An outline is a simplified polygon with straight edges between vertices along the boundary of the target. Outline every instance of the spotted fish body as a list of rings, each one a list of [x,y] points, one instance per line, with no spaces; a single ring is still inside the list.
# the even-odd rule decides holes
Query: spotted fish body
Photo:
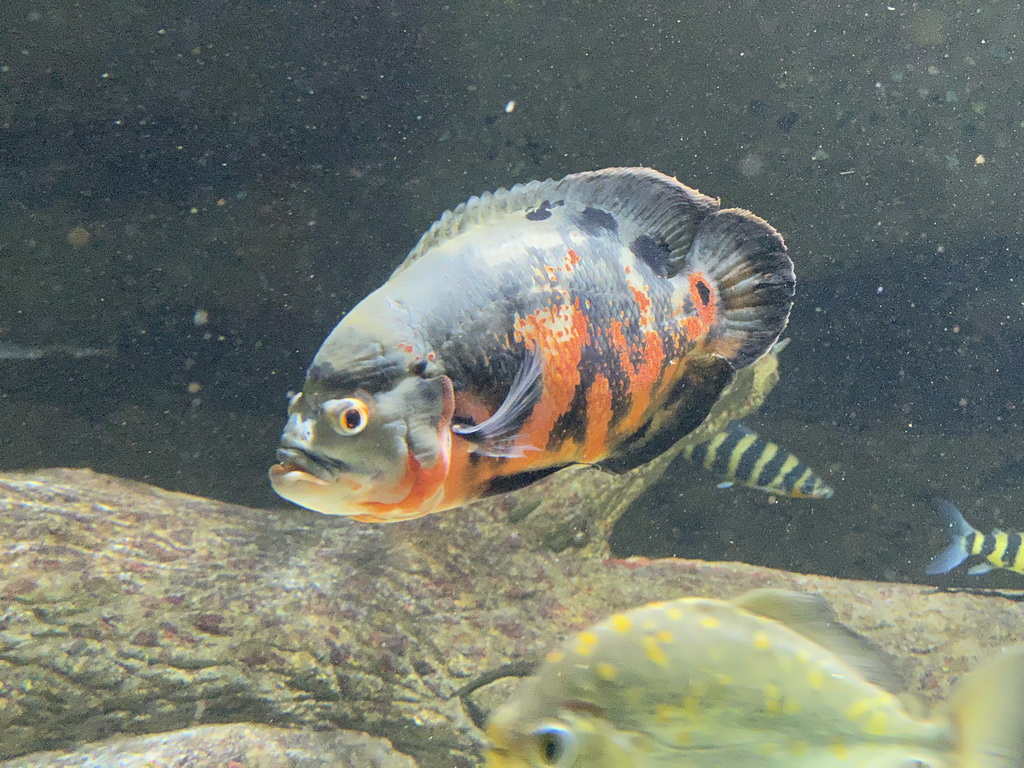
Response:
[[[950,501],[940,500],[939,506],[950,530],[950,545],[933,557],[925,571],[930,575],[946,573],[955,569],[971,556],[981,557],[984,561],[969,568],[968,573],[972,575],[980,575],[995,569],[1004,569],[1024,575],[1024,533],[995,530],[985,535],[967,522],[959,510]]]
[[[952,701],[952,717],[922,718],[910,713],[890,690],[894,682],[874,647],[836,622],[827,604],[818,597],[761,589],[732,602],[695,598],[652,604],[608,619],[564,642],[494,714],[488,726],[487,768],[895,768],[923,764],[934,767],[1017,768],[1024,757],[1024,737],[1018,724],[1024,707],[1024,647],[1017,647],[970,676]]]
[[[651,169],[624,168],[572,175],[559,181],[533,182],[472,199],[435,223],[389,280],[346,315],[323,344],[310,367],[302,392],[293,398],[271,479],[278,494],[313,510],[381,522],[413,518],[521,486],[569,464],[588,463],[623,471],[652,459],[700,424],[735,374],[767,352],[785,327],[795,285],[792,267],[781,237],[764,221],[740,209],[720,209],[717,202]]]
[[[708,440],[683,449],[683,456],[707,469],[729,479],[722,487],[728,487],[734,481],[751,488],[773,494],[798,498],[832,498],[834,491],[819,476],[796,456],[777,444],[767,440],[737,421],[730,421],[726,428]]]

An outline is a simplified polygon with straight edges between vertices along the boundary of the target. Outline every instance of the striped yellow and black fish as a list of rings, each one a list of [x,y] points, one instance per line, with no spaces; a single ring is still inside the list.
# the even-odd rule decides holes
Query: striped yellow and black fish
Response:
[[[797,498],[832,498],[833,490],[817,474],[797,457],[777,444],[765,439],[739,422],[730,421],[726,428],[706,441],[683,448],[683,456],[726,479],[719,487],[728,487],[735,483],[772,494]]]
[[[758,590],[728,602],[693,597],[653,604],[612,616],[564,641],[493,715],[488,726],[487,768],[911,768],[1019,768],[1024,762],[1024,646],[1012,646],[962,678],[948,704],[930,717],[922,717],[893,691],[898,687],[885,657],[872,644],[839,624],[826,601],[819,597],[776,590]]]
[[[598,464],[619,472],[645,463],[697,428],[739,369],[750,365],[772,348],[787,322],[796,280],[782,238],[769,224],[745,210],[720,208],[718,202],[652,169],[621,168],[571,175],[559,181],[532,182],[472,199],[440,217],[389,280],[350,311],[325,340],[308,371],[303,391],[294,397],[270,479],[279,495],[314,510],[378,523],[414,518],[518,487],[573,463]]]
[[[949,501],[939,500],[939,508],[949,527],[951,538],[950,545],[934,556],[925,570],[927,574],[934,575],[949,572],[973,556],[981,557],[985,561],[969,568],[967,572],[972,575],[983,574],[997,568],[1024,574],[1024,551],[1022,547],[1022,533],[995,530],[988,534],[981,533],[967,522],[960,511]]]

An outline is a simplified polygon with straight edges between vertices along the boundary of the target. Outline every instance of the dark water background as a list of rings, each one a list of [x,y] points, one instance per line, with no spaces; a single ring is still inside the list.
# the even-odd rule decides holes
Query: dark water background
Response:
[[[681,464],[618,526],[617,553],[730,559],[843,576],[914,580],[944,537],[932,498],[949,497],[981,528],[1024,529],[1024,408],[1022,232],[1024,16],[1019,3],[526,2],[487,0],[446,4],[395,2],[95,2],[4,0],[0,16],[0,342],[50,350],[30,360],[0,346],[0,469],[83,465],[177,489],[253,505],[281,506],[264,479],[283,421],[285,397],[340,314],[383,281],[433,219],[471,194],[522,181],[613,165],[648,164],[772,221],[790,242],[799,282],[781,383],[750,425],[796,452],[837,489],[829,501],[771,500],[753,490],[715,490],[717,479]],[[1011,573],[969,583],[1019,585]],[[76,358],[69,346],[103,351]]]

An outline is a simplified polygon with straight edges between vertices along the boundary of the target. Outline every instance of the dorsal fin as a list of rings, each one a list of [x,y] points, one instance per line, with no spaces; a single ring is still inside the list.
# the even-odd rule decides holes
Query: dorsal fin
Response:
[[[473,197],[442,215],[420,239],[396,272],[400,272],[439,243],[455,237],[469,228],[497,217],[521,211],[525,217],[542,220],[554,215],[574,216],[579,227],[586,230],[598,227],[617,231],[622,243],[629,246],[659,274],[670,277],[678,271],[691,247],[700,221],[718,208],[718,202],[653,169],[625,167],[573,174],[559,180],[533,181]]]
[[[766,588],[752,590],[732,600],[733,605],[785,625],[835,654],[860,673],[864,679],[890,692],[897,693],[904,687],[893,667],[892,660],[874,643],[838,622],[829,603],[819,595],[795,592],[787,590]]]

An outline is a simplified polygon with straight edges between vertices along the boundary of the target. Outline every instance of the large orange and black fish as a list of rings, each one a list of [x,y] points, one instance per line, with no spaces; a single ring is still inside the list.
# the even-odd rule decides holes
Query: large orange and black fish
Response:
[[[590,463],[621,472],[649,461],[700,424],[737,370],[751,364],[770,349],[787,323],[796,281],[782,238],[767,222],[742,209],[720,209],[718,202],[650,168],[614,168],[525,184],[473,198],[439,218],[389,280],[350,311],[327,337],[310,366],[302,392],[294,396],[270,478],[278,494],[311,510],[380,523],[419,517],[522,486],[572,463]]]

